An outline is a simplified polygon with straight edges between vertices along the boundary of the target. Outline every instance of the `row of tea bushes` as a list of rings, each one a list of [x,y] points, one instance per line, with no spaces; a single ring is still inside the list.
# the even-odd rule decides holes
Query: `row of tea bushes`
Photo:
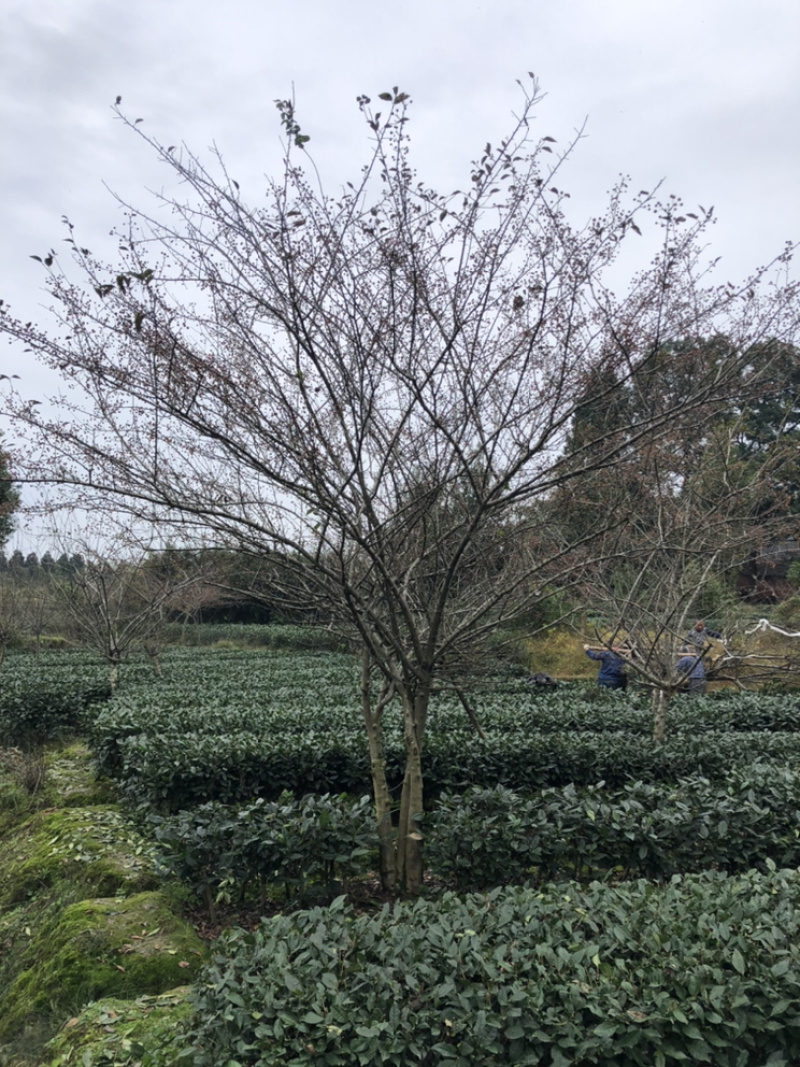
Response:
[[[234,730],[301,732],[308,728],[340,734],[361,732],[357,664],[352,657],[327,653],[267,653],[173,649],[164,660],[164,678],[137,679],[134,689],[121,690],[94,728],[97,748],[134,733],[181,734],[188,729],[215,733],[221,723]],[[648,693],[614,693],[568,684],[553,690],[534,690],[512,671],[492,680],[492,688],[474,693],[472,700],[484,732],[577,732],[600,733],[625,731],[648,738],[653,728]],[[722,692],[703,700],[676,697],[669,710],[669,729],[672,734],[762,730],[789,732],[800,730],[800,702],[791,696]],[[442,693],[432,699],[428,728],[432,734],[457,732],[469,738],[475,732],[455,695]],[[385,726],[390,735],[402,731],[398,704],[385,712]]]
[[[30,749],[72,734],[85,726],[87,709],[108,700],[111,694],[107,670],[81,655],[60,652],[44,653],[39,656],[11,656],[4,667],[0,689],[0,745]]]
[[[334,883],[343,883],[366,870],[374,861],[378,843],[371,801],[367,795],[356,801],[330,796],[307,796],[298,801],[286,794],[275,803],[262,800],[235,809],[213,802],[167,817],[149,816],[151,830],[163,848],[161,861],[168,872],[183,881],[199,899],[203,899],[213,915],[213,904],[223,892],[242,900],[254,890],[263,900],[268,892],[273,899],[277,889],[285,904],[316,889],[326,893]]]
[[[346,686],[346,706],[328,704],[322,711],[319,706],[304,707],[293,704],[276,707],[252,702],[249,694],[236,705],[199,702],[184,704],[177,699],[170,712],[161,707],[142,707],[136,698],[115,699],[110,706],[100,710],[88,728],[88,738],[96,756],[99,773],[113,777],[120,773],[123,765],[123,750],[127,739],[157,737],[167,741],[189,735],[199,739],[227,735],[282,738],[291,745],[296,738],[310,734],[327,742],[333,736],[361,739],[364,731],[359,732],[352,711],[353,694],[352,686]]]
[[[663,1067],[673,1061],[740,1067],[756,1064],[787,1065],[800,1057],[800,886],[794,870],[727,878],[716,872],[676,879],[664,887],[641,881],[620,886],[560,884],[537,890],[507,888],[464,898],[447,893],[437,899],[387,906],[378,914],[357,914],[339,898],[333,905],[264,920],[253,935],[238,929],[225,935],[192,993],[194,1017],[185,1040],[197,1067],[235,1062],[243,1067],[341,1067],[377,1063],[398,1067],[432,1063],[466,1067],[505,1067],[509,1064],[566,1067],[570,1064]]]
[[[584,786],[603,781],[609,789],[620,787],[628,781],[672,782],[694,774],[720,780],[733,766],[775,761],[788,765],[800,761],[800,733],[723,733],[695,736],[677,735],[658,747],[643,739],[626,733],[589,735],[585,733],[494,734],[482,739],[454,734],[430,734],[422,755],[426,794],[431,799],[445,792],[462,792],[472,786],[491,787],[498,783],[526,794],[554,786]],[[146,803],[168,812],[214,800],[230,803],[243,802],[259,796],[274,799],[287,789],[297,796],[315,792],[362,794],[371,790],[369,763],[364,738],[356,732],[333,738],[327,730],[307,730],[302,735],[252,732],[188,733],[173,736],[135,735],[120,740],[118,750],[120,787],[133,802]],[[404,766],[404,747],[399,739],[389,738],[386,745],[387,773],[391,788],[400,788]]]
[[[674,875],[713,867],[736,872],[772,864],[800,866],[800,773],[770,765],[730,773],[718,783],[692,777],[668,786],[634,782],[615,792],[602,787],[550,789],[525,798],[503,787],[443,796],[422,824],[426,863],[433,874],[459,890],[473,890],[532,880],[540,883],[568,876],[583,880],[598,877],[666,879]],[[277,802],[259,801],[239,807],[212,802],[165,817],[150,814],[149,821],[164,850],[164,866],[210,906],[222,891],[252,900],[257,893],[291,898],[365,873],[376,862],[377,839],[370,799],[310,795],[297,801],[287,794]]]
[[[135,736],[124,739],[119,746],[121,769],[117,777],[122,794],[135,805],[149,805],[166,814],[214,800],[229,804],[246,802],[256,798],[276,799],[287,790],[297,797],[312,793],[348,793],[359,796],[370,790],[369,763],[362,737],[350,736],[341,741],[333,741],[328,733],[320,734],[309,732],[299,738],[249,732],[189,735],[171,737]],[[402,754],[398,745],[395,762],[399,770]]]
[[[574,786],[544,790],[534,797],[523,797],[501,786],[441,797],[424,823],[427,863],[436,874],[458,889],[483,889],[535,877],[539,882],[567,875],[577,878],[605,877],[666,879],[675,874],[717,868],[734,871],[765,867],[770,861],[785,867],[800,867],[800,772],[768,764],[731,772],[718,782],[689,777],[670,785],[634,782],[611,792],[601,785],[578,791]]]
[[[248,648],[339,651],[343,649],[343,641],[324,627],[305,625],[271,623],[267,624],[223,623],[172,623],[165,628],[165,638],[170,643],[183,646],[197,647],[213,645],[217,643],[231,644]]]
[[[528,728],[540,731],[584,731],[596,733],[624,730],[646,736],[651,735],[653,723],[649,691],[608,692],[587,690],[586,686],[569,685],[550,692],[532,696],[526,715]],[[785,732],[800,731],[800,691],[797,695],[723,690],[719,690],[700,700],[679,694],[669,705],[668,720],[670,733],[688,733],[695,734],[728,730],[749,732],[762,730]]]

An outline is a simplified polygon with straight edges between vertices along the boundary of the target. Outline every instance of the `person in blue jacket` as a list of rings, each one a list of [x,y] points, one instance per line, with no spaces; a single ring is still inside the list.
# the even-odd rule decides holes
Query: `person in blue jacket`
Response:
[[[695,695],[704,695],[707,689],[706,674],[701,653],[693,652],[685,645],[676,664],[677,673],[688,681],[688,693]]]
[[[624,671],[625,661],[619,653],[619,646],[612,645],[611,649],[606,648],[594,649],[585,643],[584,650],[589,658],[598,661],[602,664],[597,677],[597,684],[603,688],[614,689],[625,689],[627,685],[627,676]]]

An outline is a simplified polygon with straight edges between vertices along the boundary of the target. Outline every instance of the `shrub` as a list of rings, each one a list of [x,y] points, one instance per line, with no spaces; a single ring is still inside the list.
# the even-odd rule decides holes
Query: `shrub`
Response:
[[[504,889],[462,899],[450,893],[437,900],[387,906],[377,915],[355,914],[340,897],[333,905],[262,921],[254,935],[236,930],[225,936],[193,992],[195,1014],[189,1038],[197,1067],[212,1067],[234,1061],[245,1067],[347,1067],[379,1063],[394,1067],[447,1064],[457,1067],[524,1065],[658,1065],[674,1060],[722,1065],[785,1064],[800,1054],[800,948],[800,889],[797,872],[776,871],[731,878],[715,873],[675,880],[662,888],[643,881],[616,887],[596,883],[584,889],[567,882],[540,890]]]
[[[238,808],[212,802],[167,818],[150,816],[155,836],[164,848],[163,862],[169,871],[188,885],[196,896],[203,898],[213,915],[215,901],[224,893],[234,893],[241,899],[255,886],[263,896],[268,887],[279,886],[286,902],[298,895],[306,895],[313,886],[326,893],[333,884],[363,872],[377,852],[377,836],[369,796],[353,802],[342,796],[306,796],[298,801],[286,793],[276,802],[260,801]]]
[[[717,783],[700,778],[685,778],[672,785],[634,782],[614,791],[603,787],[548,789],[527,799],[501,786],[441,797],[432,815],[425,819],[426,860],[432,871],[460,889],[481,889],[531,878],[541,881],[563,874],[586,879],[616,872],[621,877],[641,876],[663,880],[677,873],[716,867],[731,871],[766,866],[771,860],[782,866],[800,866],[800,773],[770,764],[732,771]]]
[[[29,751],[46,743],[74,733],[81,724],[83,715],[88,707],[109,698],[110,690],[107,684],[89,681],[43,679],[12,675],[4,678],[4,684],[0,690],[0,734],[6,744]]]

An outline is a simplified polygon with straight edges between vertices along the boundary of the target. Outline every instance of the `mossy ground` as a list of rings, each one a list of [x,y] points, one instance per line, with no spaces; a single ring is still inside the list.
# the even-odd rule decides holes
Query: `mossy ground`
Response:
[[[80,901],[63,909],[55,920],[31,935],[28,946],[22,951],[22,968],[0,1000],[0,1040],[22,1033],[27,1025],[39,1028],[42,1018],[64,1018],[79,1011],[84,1004],[103,996],[133,997],[143,994],[159,994],[192,978],[205,955],[202,943],[189,925],[173,914],[162,893],[148,892],[125,898],[99,898]]]
[[[104,999],[93,1003],[79,1015],[68,1020],[62,1031],[44,1050],[43,1067],[82,1067],[87,1059],[95,1067],[173,1067],[180,1024],[188,1017],[191,1008],[187,1000],[188,987],[180,987],[156,996],[141,996],[134,1000]]]
[[[113,805],[47,809],[37,812],[17,824],[0,842],[0,911],[26,901],[59,883],[68,883],[74,890],[84,886],[87,894],[103,896],[155,887],[158,883],[153,867],[151,847],[129,825]]]
[[[113,803],[114,797],[111,782],[96,779],[93,772],[93,759],[87,746],[79,741],[68,745],[53,746],[43,751],[26,753],[15,749],[0,749],[0,840],[26,816],[48,808]],[[42,774],[41,780],[36,783],[37,772]]]
[[[128,1014],[137,1036],[130,1049],[144,1047],[142,1034],[153,1028],[147,1047],[157,1048],[166,1016],[176,1011],[180,996],[162,999],[166,991],[192,980],[206,950],[192,928],[175,914],[176,895],[163,888],[156,872],[152,845],[142,838],[109,800],[109,787],[93,780],[89,753],[82,744],[48,751],[45,755],[46,772],[43,787],[30,796],[15,782],[13,762],[0,767],[0,1065],[5,1065],[126,1064],[128,1060],[96,1055],[72,1057],[74,1048],[89,1047],[99,1026],[104,1041],[118,1031],[94,1011],[84,1026],[81,1012],[88,1002],[107,997],[138,998],[117,1015]],[[44,1044],[60,1029],[58,1041],[45,1053]],[[61,1029],[71,1016],[81,1022]],[[129,1063],[150,1063],[140,1055]],[[119,1045],[120,1056],[130,1050]]]
[[[94,758],[87,745],[82,742],[73,742],[68,745],[50,750],[45,756],[46,770],[45,787],[54,798],[59,806],[93,805],[112,803],[115,798],[113,786],[108,780],[96,778],[94,772]]]

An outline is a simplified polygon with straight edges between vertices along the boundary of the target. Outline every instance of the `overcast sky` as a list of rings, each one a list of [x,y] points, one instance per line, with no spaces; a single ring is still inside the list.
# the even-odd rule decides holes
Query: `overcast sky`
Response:
[[[356,0],[225,0],[0,0],[0,295],[20,317],[47,322],[42,266],[28,257],[65,248],[60,218],[69,216],[82,243],[98,253],[121,212],[108,188],[140,205],[169,177],[109,109],[118,94],[124,110],[163,143],[185,143],[200,156],[215,142],[247,199],[256,200],[280,156],[280,128],[273,100],[295,94],[300,121],[330,192],[357,172],[369,149],[354,97],[398,87],[412,95],[414,162],[426,182],[448,191],[466,181],[468,161],[508,131],[521,98],[515,81],[533,70],[547,96],[538,109],[540,132],[566,143],[586,120],[585,136],[559,185],[572,193],[575,211],[596,209],[620,172],[631,175],[635,192],[661,181],[691,207],[715,205],[717,219],[711,252],[720,258],[721,280],[736,279],[773,258],[787,239],[800,240],[800,0],[411,0],[381,4]],[[0,373],[20,373],[23,389],[45,391],[45,379],[21,352],[5,346],[0,351]]]

